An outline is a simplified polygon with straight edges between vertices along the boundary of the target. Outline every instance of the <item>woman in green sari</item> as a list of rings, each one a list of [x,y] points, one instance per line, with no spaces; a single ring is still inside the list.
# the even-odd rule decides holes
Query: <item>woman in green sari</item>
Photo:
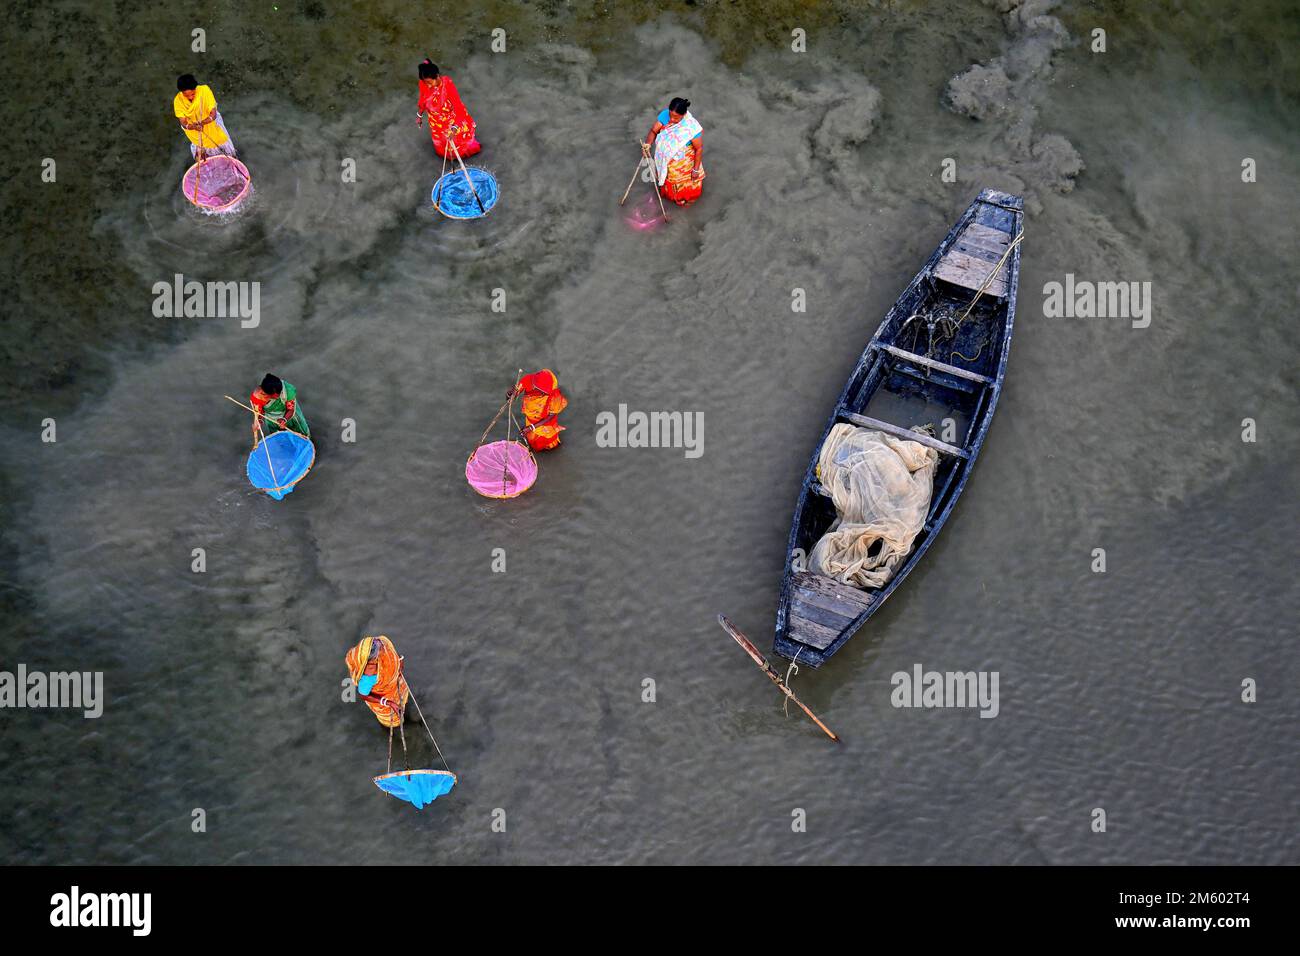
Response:
[[[273,374],[268,373],[258,388],[250,394],[250,404],[259,414],[254,417],[252,429],[255,448],[260,439],[259,424],[263,433],[269,434],[287,428],[310,439],[309,425],[297,400],[296,388],[290,383],[283,381]]]

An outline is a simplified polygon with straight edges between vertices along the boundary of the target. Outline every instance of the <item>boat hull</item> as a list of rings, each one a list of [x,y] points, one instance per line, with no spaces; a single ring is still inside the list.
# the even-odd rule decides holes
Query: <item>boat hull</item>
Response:
[[[817,668],[843,647],[906,578],[944,527],[984,444],[1005,378],[1015,311],[1023,221],[1023,202],[1019,197],[986,189],[972,202],[884,318],[859,359],[812,454],[801,487],[790,534],[778,608],[774,650],[782,657]],[[940,459],[927,518],[904,564],[882,587],[870,590],[856,588],[807,568],[807,556],[835,518],[834,507],[816,480],[819,451],[831,429],[841,421],[881,430],[935,447]],[[931,424],[936,437],[917,436],[912,426]]]

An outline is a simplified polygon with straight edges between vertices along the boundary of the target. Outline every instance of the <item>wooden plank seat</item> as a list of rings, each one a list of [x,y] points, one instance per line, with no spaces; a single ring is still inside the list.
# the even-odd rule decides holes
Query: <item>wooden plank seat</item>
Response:
[[[919,432],[873,418],[846,411],[840,411],[838,417],[861,427],[882,431],[903,439],[917,442],[941,453],[966,460],[969,456],[965,450]]]
[[[923,356],[889,345],[881,344],[880,348],[898,358],[968,380],[985,385],[991,384],[993,380],[986,376]]]

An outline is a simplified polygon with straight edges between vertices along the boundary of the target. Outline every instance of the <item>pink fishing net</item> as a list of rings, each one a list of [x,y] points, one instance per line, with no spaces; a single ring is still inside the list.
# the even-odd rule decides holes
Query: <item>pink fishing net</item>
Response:
[[[501,499],[513,498],[528,490],[535,482],[537,475],[537,463],[530,450],[520,442],[503,440],[482,445],[471,455],[466,465],[466,478],[472,488],[481,495]]]
[[[229,156],[219,154],[190,167],[182,179],[182,191],[186,199],[201,209],[211,212],[230,211],[240,204],[249,192],[251,177],[246,167],[238,160]]]

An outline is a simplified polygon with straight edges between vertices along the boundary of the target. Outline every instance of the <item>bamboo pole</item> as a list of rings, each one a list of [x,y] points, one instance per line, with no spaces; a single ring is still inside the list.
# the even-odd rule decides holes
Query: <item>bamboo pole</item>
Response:
[[[435,208],[442,214],[440,203],[441,195],[444,188],[444,183],[446,172],[447,158],[444,154],[443,158],[442,171],[438,183],[438,191],[435,200]]]
[[[509,466],[510,461],[509,448],[511,429],[513,418],[513,402],[519,382],[522,377],[522,367],[517,372],[516,382],[507,401],[510,408],[507,418],[507,446],[503,452],[502,497],[506,496],[508,488]]]
[[[491,430],[513,400],[513,391],[507,400],[500,408],[485,430],[476,446],[476,448],[484,444]]]
[[[642,148],[642,155],[639,159],[636,167],[623,196],[620,200],[620,207],[624,204],[636,179],[640,172],[643,163],[649,159],[648,155],[645,150],[645,144],[641,142]]]
[[[805,705],[797,698],[779,674],[746,636],[735,627],[725,616],[720,614],[718,618],[719,623],[746,652],[755,663],[777,686],[788,699],[793,702],[833,741],[840,742],[840,738],[832,731]]]
[[[471,190],[482,214],[486,216],[486,210],[469,174],[454,142],[454,134],[448,136],[446,142],[452,151]]]
[[[266,436],[261,427],[261,421],[267,418],[263,413],[246,405],[227,395],[223,397],[253,413],[260,438],[260,444],[267,458],[269,468],[276,488],[280,487],[279,480],[275,473],[272,460],[266,442]],[[288,430],[287,422],[284,427]]]
[[[661,209],[661,214],[665,222],[669,224],[670,220],[663,203],[663,198],[659,188],[657,170],[654,165],[653,160],[651,160],[652,177],[650,183]]]

